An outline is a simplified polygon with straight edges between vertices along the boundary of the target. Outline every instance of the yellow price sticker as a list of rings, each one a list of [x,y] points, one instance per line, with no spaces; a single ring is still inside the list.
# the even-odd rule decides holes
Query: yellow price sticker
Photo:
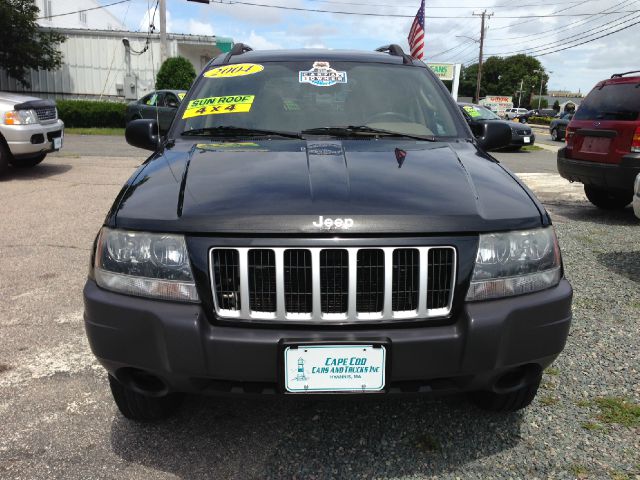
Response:
[[[254,95],[234,95],[230,96],[213,97],[198,99],[190,101],[183,115],[182,119],[186,119],[200,116],[221,114],[238,113],[246,113],[250,111],[255,97]]]
[[[226,65],[224,66],[214,68],[204,73],[204,77],[211,78],[226,78],[243,76],[256,74],[264,70],[264,65],[245,63],[243,64]]]
[[[177,94],[180,100],[183,100],[186,95],[186,94],[187,93],[181,92]]]

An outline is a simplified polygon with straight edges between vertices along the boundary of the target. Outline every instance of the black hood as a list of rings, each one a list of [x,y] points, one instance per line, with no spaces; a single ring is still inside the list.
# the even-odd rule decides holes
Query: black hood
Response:
[[[338,230],[340,234],[355,233],[413,234],[492,231],[535,227],[541,224],[541,211],[527,190],[503,168],[468,142],[452,143],[364,139],[360,140],[260,140],[235,143],[193,143],[180,140],[172,147],[151,157],[124,188],[107,220],[108,224],[121,228],[154,231],[235,234],[319,234],[327,231],[317,226],[319,218],[353,219],[353,227]]]

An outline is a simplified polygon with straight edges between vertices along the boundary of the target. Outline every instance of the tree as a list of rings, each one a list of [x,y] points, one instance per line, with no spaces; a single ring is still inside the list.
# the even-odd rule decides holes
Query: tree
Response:
[[[156,89],[175,89],[188,90],[196,76],[194,68],[190,61],[183,57],[178,56],[167,59],[161,66],[158,72],[156,80]]]
[[[508,57],[489,57],[483,64],[480,96],[495,95],[513,96],[516,103],[522,81],[521,105],[529,104],[533,94],[539,93],[541,79],[543,83],[543,94],[546,93],[548,78],[541,63],[536,58],[521,54]],[[460,89],[460,96],[475,96],[478,67],[477,63],[464,68],[461,76]]]
[[[557,112],[561,111],[560,110],[560,105],[558,100],[557,99],[554,103],[552,108]]]
[[[39,15],[39,9],[32,0],[0,0],[0,67],[4,69],[8,75],[26,87],[31,86],[27,76],[30,69],[39,70],[55,70],[61,67],[63,57],[59,49],[60,44],[66,40],[65,36],[56,32],[41,30],[36,22]]]

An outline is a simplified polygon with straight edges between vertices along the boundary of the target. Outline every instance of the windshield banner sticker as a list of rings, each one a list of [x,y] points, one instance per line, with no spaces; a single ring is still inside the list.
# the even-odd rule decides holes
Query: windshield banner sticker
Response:
[[[186,119],[206,115],[224,114],[233,113],[246,113],[250,111],[255,97],[254,95],[236,95],[232,96],[213,97],[198,99],[190,101],[186,109],[183,114],[182,119]]]
[[[319,61],[315,61],[311,69],[307,71],[299,71],[299,83],[308,83],[317,86],[331,86],[340,83],[347,84],[347,72],[343,71],[337,71],[331,68],[329,62]]]
[[[227,78],[251,75],[264,71],[264,65],[245,63],[243,64],[227,65],[225,66],[214,68],[204,73],[204,77],[211,78]]]
[[[475,108],[471,106],[463,106],[463,109],[467,112],[470,117],[477,117],[481,116],[480,112]]]

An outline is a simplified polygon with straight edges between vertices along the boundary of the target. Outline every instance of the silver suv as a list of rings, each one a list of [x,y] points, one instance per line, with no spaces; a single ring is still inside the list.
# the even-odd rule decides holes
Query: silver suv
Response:
[[[529,111],[525,108],[507,108],[505,112],[505,119],[511,120],[523,115],[526,115]]]
[[[58,119],[58,112],[54,102],[33,97],[4,92],[0,92],[0,175],[6,172],[10,164],[16,167],[32,167],[40,163],[45,158],[47,153],[59,150],[62,146],[64,130],[64,123]]]

